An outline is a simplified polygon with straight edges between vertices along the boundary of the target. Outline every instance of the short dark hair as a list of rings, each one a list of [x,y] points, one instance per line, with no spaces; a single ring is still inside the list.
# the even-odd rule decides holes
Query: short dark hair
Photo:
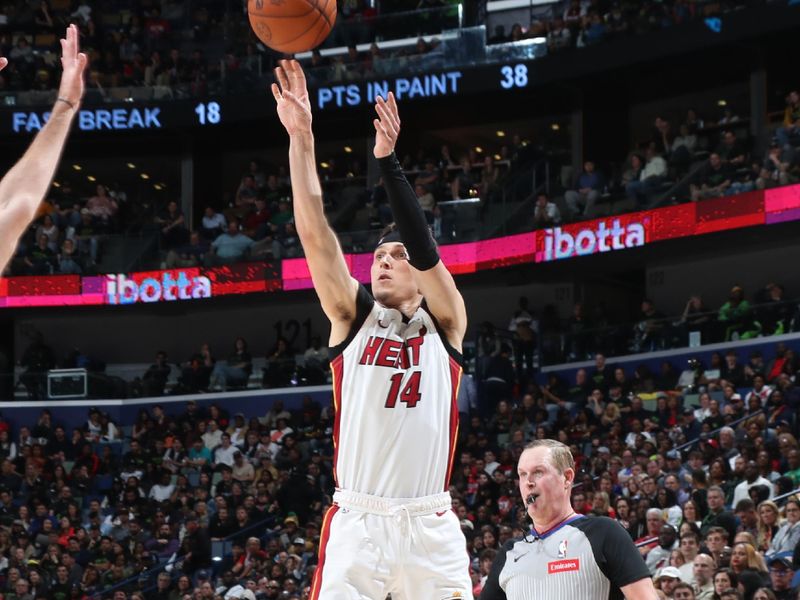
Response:
[[[714,526],[710,527],[706,533],[706,538],[713,534],[717,534],[721,536],[726,543],[730,537],[728,531],[724,528],[718,526]]]
[[[694,598],[695,594],[693,587],[689,584],[685,582],[681,581],[681,582],[674,586],[672,592],[673,590],[673,595],[678,590],[683,589],[688,590],[692,592]]]
[[[689,531],[684,532],[680,537],[681,540],[685,539],[692,538],[699,544],[700,540],[700,537],[698,533],[693,530],[689,530]]]

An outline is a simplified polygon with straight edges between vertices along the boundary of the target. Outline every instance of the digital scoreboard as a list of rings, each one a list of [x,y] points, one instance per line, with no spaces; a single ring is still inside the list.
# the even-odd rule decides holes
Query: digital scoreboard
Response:
[[[434,98],[451,98],[490,91],[508,91],[526,89],[529,83],[529,63],[520,62],[511,64],[498,64],[466,69],[441,70],[407,76],[375,77],[357,82],[347,82],[311,87],[310,92],[314,111],[332,112],[338,109],[371,106],[378,96],[386,97],[390,91],[402,102]],[[125,102],[84,105],[79,112],[75,126],[81,132],[145,131],[160,131],[199,128],[213,128],[232,123],[274,118],[273,100],[265,89],[262,95],[247,94],[188,100],[165,100],[158,102]],[[50,117],[50,107],[5,107],[0,109],[0,133],[22,136],[38,133]]]

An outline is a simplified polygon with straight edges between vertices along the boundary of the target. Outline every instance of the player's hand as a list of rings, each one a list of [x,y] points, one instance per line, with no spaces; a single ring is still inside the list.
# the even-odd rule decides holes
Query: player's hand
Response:
[[[390,155],[394,150],[395,145],[400,132],[400,119],[396,101],[393,93],[389,91],[388,100],[378,97],[375,107],[378,118],[374,119],[373,122],[376,132],[374,151],[375,158],[382,158]]]
[[[68,101],[77,109],[80,105],[84,92],[84,73],[88,60],[86,54],[79,51],[79,34],[76,25],[71,25],[67,28],[65,39],[61,39],[62,55],[61,61],[63,71],[57,96]]]
[[[0,57],[0,71],[1,71],[7,66],[8,62],[7,58],[4,57]]]
[[[275,70],[275,74],[278,84],[272,83],[271,88],[277,104],[277,111],[281,122],[290,136],[298,134],[310,133],[312,122],[311,107],[308,94],[306,80],[302,68],[296,60],[282,60]]]

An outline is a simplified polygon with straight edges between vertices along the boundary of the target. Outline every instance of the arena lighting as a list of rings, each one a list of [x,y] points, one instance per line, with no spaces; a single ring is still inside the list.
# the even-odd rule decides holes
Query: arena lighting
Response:
[[[551,129],[554,131],[558,131],[560,130],[560,126],[558,123],[555,123],[551,124]]]
[[[493,160],[501,160],[502,158],[500,154],[494,154],[493,158],[495,159]]]
[[[52,186],[56,188],[60,188],[61,186],[59,182],[57,181],[53,181],[52,184]]]
[[[137,166],[133,163],[128,162],[126,166],[130,169],[135,169],[136,167]]]
[[[483,153],[483,151],[482,147],[478,146],[475,146],[474,149],[475,152],[478,153]]]
[[[717,101],[717,105],[721,107],[723,107],[727,106],[727,102],[725,99],[721,99]]]
[[[497,137],[505,137],[505,132],[501,130],[497,130],[496,133]]]
[[[345,153],[352,153],[352,148],[349,146],[344,146],[343,150],[344,150]]]
[[[440,246],[440,255],[452,274],[459,275],[522,264],[553,262],[592,254],[617,252],[662,241],[750,227],[800,221],[800,184],[726,197],[591,220],[499,238]],[[310,289],[313,285],[305,258],[293,258],[274,263],[250,262],[211,268],[194,268],[93,276],[63,275],[0,278],[0,307],[104,305],[125,305],[169,301],[173,302],[230,295]],[[370,283],[371,253],[345,254],[345,259],[354,277],[362,283]]]
[[[324,161],[320,163],[320,167],[324,169],[328,169],[330,166],[328,162],[324,162]]]
[[[75,171],[81,171],[82,169],[81,165],[77,164],[73,164],[72,167]]]
[[[91,182],[95,182],[96,181],[96,177],[92,175],[88,175],[87,178],[87,180]]]
[[[140,176],[143,180],[147,180],[151,178],[150,177],[147,173],[141,173]]]

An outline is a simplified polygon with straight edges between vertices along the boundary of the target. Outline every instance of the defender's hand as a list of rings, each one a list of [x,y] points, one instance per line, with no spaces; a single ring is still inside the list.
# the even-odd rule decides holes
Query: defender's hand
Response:
[[[73,105],[76,110],[80,105],[84,92],[84,73],[88,60],[86,54],[79,51],[79,34],[76,25],[71,25],[67,28],[65,39],[61,39],[62,55],[61,60],[63,71],[57,96],[66,100]]]

